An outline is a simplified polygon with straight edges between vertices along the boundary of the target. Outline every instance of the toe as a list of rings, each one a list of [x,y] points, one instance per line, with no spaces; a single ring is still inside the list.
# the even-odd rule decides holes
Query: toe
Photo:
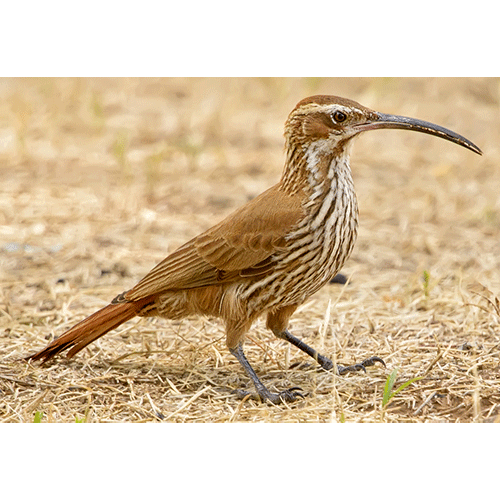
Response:
[[[385,367],[386,367],[386,365],[382,358],[381,358],[377,356],[373,356],[365,360],[361,363],[364,367],[373,366],[374,366],[377,361]]]
[[[276,394],[281,402],[292,402],[296,401],[298,397],[302,398],[306,398],[305,397],[302,393],[302,389],[299,387],[293,387]]]

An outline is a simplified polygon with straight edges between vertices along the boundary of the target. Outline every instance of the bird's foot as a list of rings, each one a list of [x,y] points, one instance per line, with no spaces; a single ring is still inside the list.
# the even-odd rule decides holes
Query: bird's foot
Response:
[[[379,356],[373,356],[365,360],[360,363],[354,364],[355,365],[345,366],[337,365],[337,371],[338,375],[343,375],[349,372],[362,371],[366,372],[366,367],[373,366],[377,362],[381,363],[386,368],[386,364]]]
[[[246,391],[239,390],[234,392],[242,398],[249,396],[258,399],[263,402],[268,401],[276,405],[281,403],[294,402],[299,397],[304,398],[300,391],[303,391],[298,387],[294,387],[277,393],[269,391],[261,381],[246,358],[243,351],[241,344],[235,348],[229,350],[238,360],[243,367],[255,386],[257,394],[253,394]]]
[[[301,393],[302,389],[299,387],[293,387],[280,392],[271,392],[265,387],[256,392],[251,392],[244,390],[235,390],[234,392],[239,399],[249,398],[264,402],[269,402],[276,405],[284,403],[294,402],[299,398],[304,398],[305,396]]]

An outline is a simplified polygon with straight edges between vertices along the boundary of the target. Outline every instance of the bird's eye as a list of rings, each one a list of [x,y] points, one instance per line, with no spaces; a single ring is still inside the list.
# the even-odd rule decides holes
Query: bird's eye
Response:
[[[346,114],[340,111],[335,111],[333,114],[333,119],[336,123],[340,123],[345,121],[347,117]]]

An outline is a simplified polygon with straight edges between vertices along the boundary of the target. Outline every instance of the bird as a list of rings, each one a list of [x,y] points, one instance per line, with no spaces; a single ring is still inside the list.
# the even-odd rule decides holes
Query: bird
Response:
[[[310,356],[325,370],[335,370],[340,375],[384,362],[380,357],[374,356],[350,366],[337,365],[289,332],[289,320],[298,307],[335,277],[352,252],[358,231],[358,205],[350,165],[350,154],[353,138],[364,132],[379,129],[402,129],[430,134],[457,144],[481,155],[482,151],[468,139],[450,130],[426,121],[374,111],[350,99],[329,95],[315,95],[301,100],[289,114],[284,127],[284,166],[280,181],[233,212],[220,222],[179,247],[157,265],[133,287],[117,295],[109,304],[83,320],[51,342],[42,350],[23,359],[43,364],[65,350],[69,359],[92,342],[136,316],[158,316],[173,320],[198,315],[218,318],[224,323],[227,349],[238,361],[252,382],[256,392],[236,391],[239,395],[253,395],[261,401],[276,404],[293,402],[304,397],[302,389],[294,387],[274,392],[265,386],[246,357],[243,347],[245,336],[255,321],[263,315],[266,319],[266,327],[279,339],[285,340]]]

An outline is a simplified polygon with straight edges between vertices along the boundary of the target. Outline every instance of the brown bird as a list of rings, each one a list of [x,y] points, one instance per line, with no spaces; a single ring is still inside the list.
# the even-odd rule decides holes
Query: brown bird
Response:
[[[131,289],[120,294],[108,305],[82,321],[28,359],[45,362],[66,349],[70,358],[92,342],[135,316],[160,316],[170,319],[178,319],[193,315],[205,315],[219,318],[225,323],[227,348],[238,360],[254,384],[260,399],[276,403],[293,401],[302,395],[296,387],[278,393],[269,391],[258,377],[245,356],[243,349],[244,336],[258,317],[266,313],[267,326],[278,338],[286,340],[312,357],[326,370],[333,369],[333,362],[288,332],[289,318],[299,306],[335,276],[351,253],[356,239],[358,222],[358,208],[349,161],[351,140],[361,132],[385,128],[407,129],[441,137],[481,154],[481,150],[467,139],[449,130],[425,121],[373,111],[351,100],[333,96],[317,95],[301,100],[292,111],[285,124],[285,163],[281,181],[231,214],[221,222],[183,245],[156,266]],[[355,365],[336,368],[339,374],[364,368],[382,360],[376,356]]]

